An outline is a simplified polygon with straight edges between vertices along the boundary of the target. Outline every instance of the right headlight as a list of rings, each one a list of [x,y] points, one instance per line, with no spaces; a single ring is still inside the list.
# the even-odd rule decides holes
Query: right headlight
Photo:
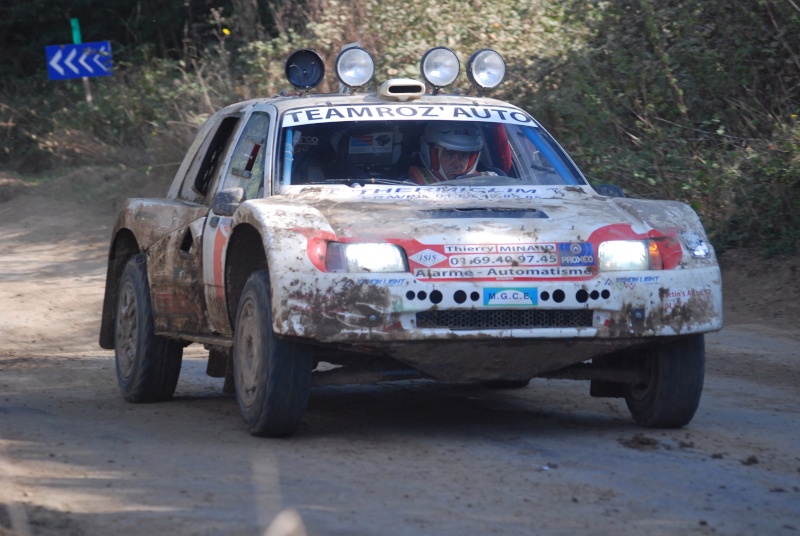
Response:
[[[657,243],[652,240],[621,240],[619,241],[607,241],[600,244],[598,250],[598,270],[602,272],[615,271],[659,270],[664,268]]]
[[[350,243],[330,242],[327,247],[325,265],[327,272],[375,273],[408,272],[408,267],[404,251],[398,245],[386,243]]]

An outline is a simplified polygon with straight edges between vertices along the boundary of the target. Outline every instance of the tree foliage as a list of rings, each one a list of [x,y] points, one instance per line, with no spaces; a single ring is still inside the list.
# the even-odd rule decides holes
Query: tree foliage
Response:
[[[598,181],[615,182],[638,195],[684,199],[700,212],[720,246],[757,245],[780,251],[798,245],[798,216],[793,208],[800,199],[800,125],[797,120],[800,104],[800,8],[792,2],[765,0],[734,0],[726,3],[697,0],[621,0],[601,3],[575,3],[569,16],[590,32],[584,47],[573,52],[565,66],[547,77],[540,91],[532,92],[526,100],[564,140],[590,176]]]
[[[796,208],[800,200],[800,1],[788,0],[444,0],[434,3],[422,0],[243,0],[158,3],[153,0],[72,0],[67,8],[55,9],[53,0],[31,0],[0,8],[0,41],[8,52],[1,61],[5,75],[0,83],[0,120],[5,138],[4,164],[33,169],[59,161],[114,159],[134,164],[176,161],[197,125],[210,113],[233,100],[272,95],[288,87],[283,78],[283,61],[292,50],[309,46],[321,53],[329,68],[342,45],[358,41],[373,54],[377,61],[376,84],[390,77],[418,77],[418,60],[426,49],[440,44],[452,48],[463,62],[477,49],[491,46],[502,53],[508,65],[507,81],[491,95],[527,108],[565,145],[592,181],[617,183],[633,196],[678,198],[697,208],[719,247],[759,245],[779,251],[800,245]],[[96,99],[91,107],[73,104],[82,100],[81,83],[45,81],[43,45],[70,42],[68,18],[79,16],[86,41],[111,39],[116,65],[115,77],[92,82]],[[322,90],[335,90],[339,85],[330,69]],[[452,89],[470,90],[465,76]]]

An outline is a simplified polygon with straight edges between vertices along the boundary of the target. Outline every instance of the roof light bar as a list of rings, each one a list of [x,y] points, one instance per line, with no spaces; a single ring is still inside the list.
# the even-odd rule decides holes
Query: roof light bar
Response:
[[[325,67],[322,58],[315,51],[308,49],[301,49],[291,54],[286,61],[285,72],[286,78],[295,88],[303,90],[308,90],[317,86],[323,79],[325,72]]]
[[[427,51],[423,56],[420,63],[420,68],[421,74],[427,83],[434,88],[435,94],[441,88],[452,84],[458,76],[460,69],[460,63],[455,53],[451,50],[444,47],[435,47]]]
[[[481,49],[472,54],[467,63],[467,76],[471,83],[482,91],[493,89],[499,85],[504,79],[506,67],[503,59],[501,55],[492,49]]]
[[[335,72],[340,81],[346,86],[350,88],[358,88],[367,85],[373,77],[375,69],[375,63],[373,58],[367,51],[360,47],[354,46],[342,50],[336,59],[335,66]]]

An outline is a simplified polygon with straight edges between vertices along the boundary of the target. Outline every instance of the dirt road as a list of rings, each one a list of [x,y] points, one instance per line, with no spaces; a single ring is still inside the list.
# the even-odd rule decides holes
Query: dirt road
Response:
[[[492,391],[419,382],[313,390],[305,420],[295,437],[281,440],[256,439],[244,432],[234,398],[222,395],[222,381],[206,377],[202,348],[188,347],[175,399],[163,404],[129,405],[117,392],[113,355],[96,346],[108,234],[120,196],[131,190],[152,188],[152,180],[127,170],[82,169],[34,187],[0,174],[0,245],[0,535],[189,534],[262,534],[281,509],[297,509],[310,535],[465,534],[621,535],[696,534],[800,534],[800,336],[795,332],[798,291],[795,260],[782,260],[768,266],[739,253],[730,255],[726,275],[727,329],[708,337],[706,388],[695,420],[683,430],[651,431],[634,426],[622,401],[589,399],[588,384],[539,380],[518,391]]]

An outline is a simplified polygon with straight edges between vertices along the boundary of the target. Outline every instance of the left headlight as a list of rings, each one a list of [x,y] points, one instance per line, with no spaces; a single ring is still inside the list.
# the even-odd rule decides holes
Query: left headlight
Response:
[[[370,273],[409,272],[404,251],[397,245],[385,243],[348,243],[330,242],[327,247],[325,265],[328,272]]]
[[[624,271],[647,270],[659,270],[664,268],[657,243],[652,240],[625,240],[623,241],[609,241],[600,243],[598,251],[598,271]]]

